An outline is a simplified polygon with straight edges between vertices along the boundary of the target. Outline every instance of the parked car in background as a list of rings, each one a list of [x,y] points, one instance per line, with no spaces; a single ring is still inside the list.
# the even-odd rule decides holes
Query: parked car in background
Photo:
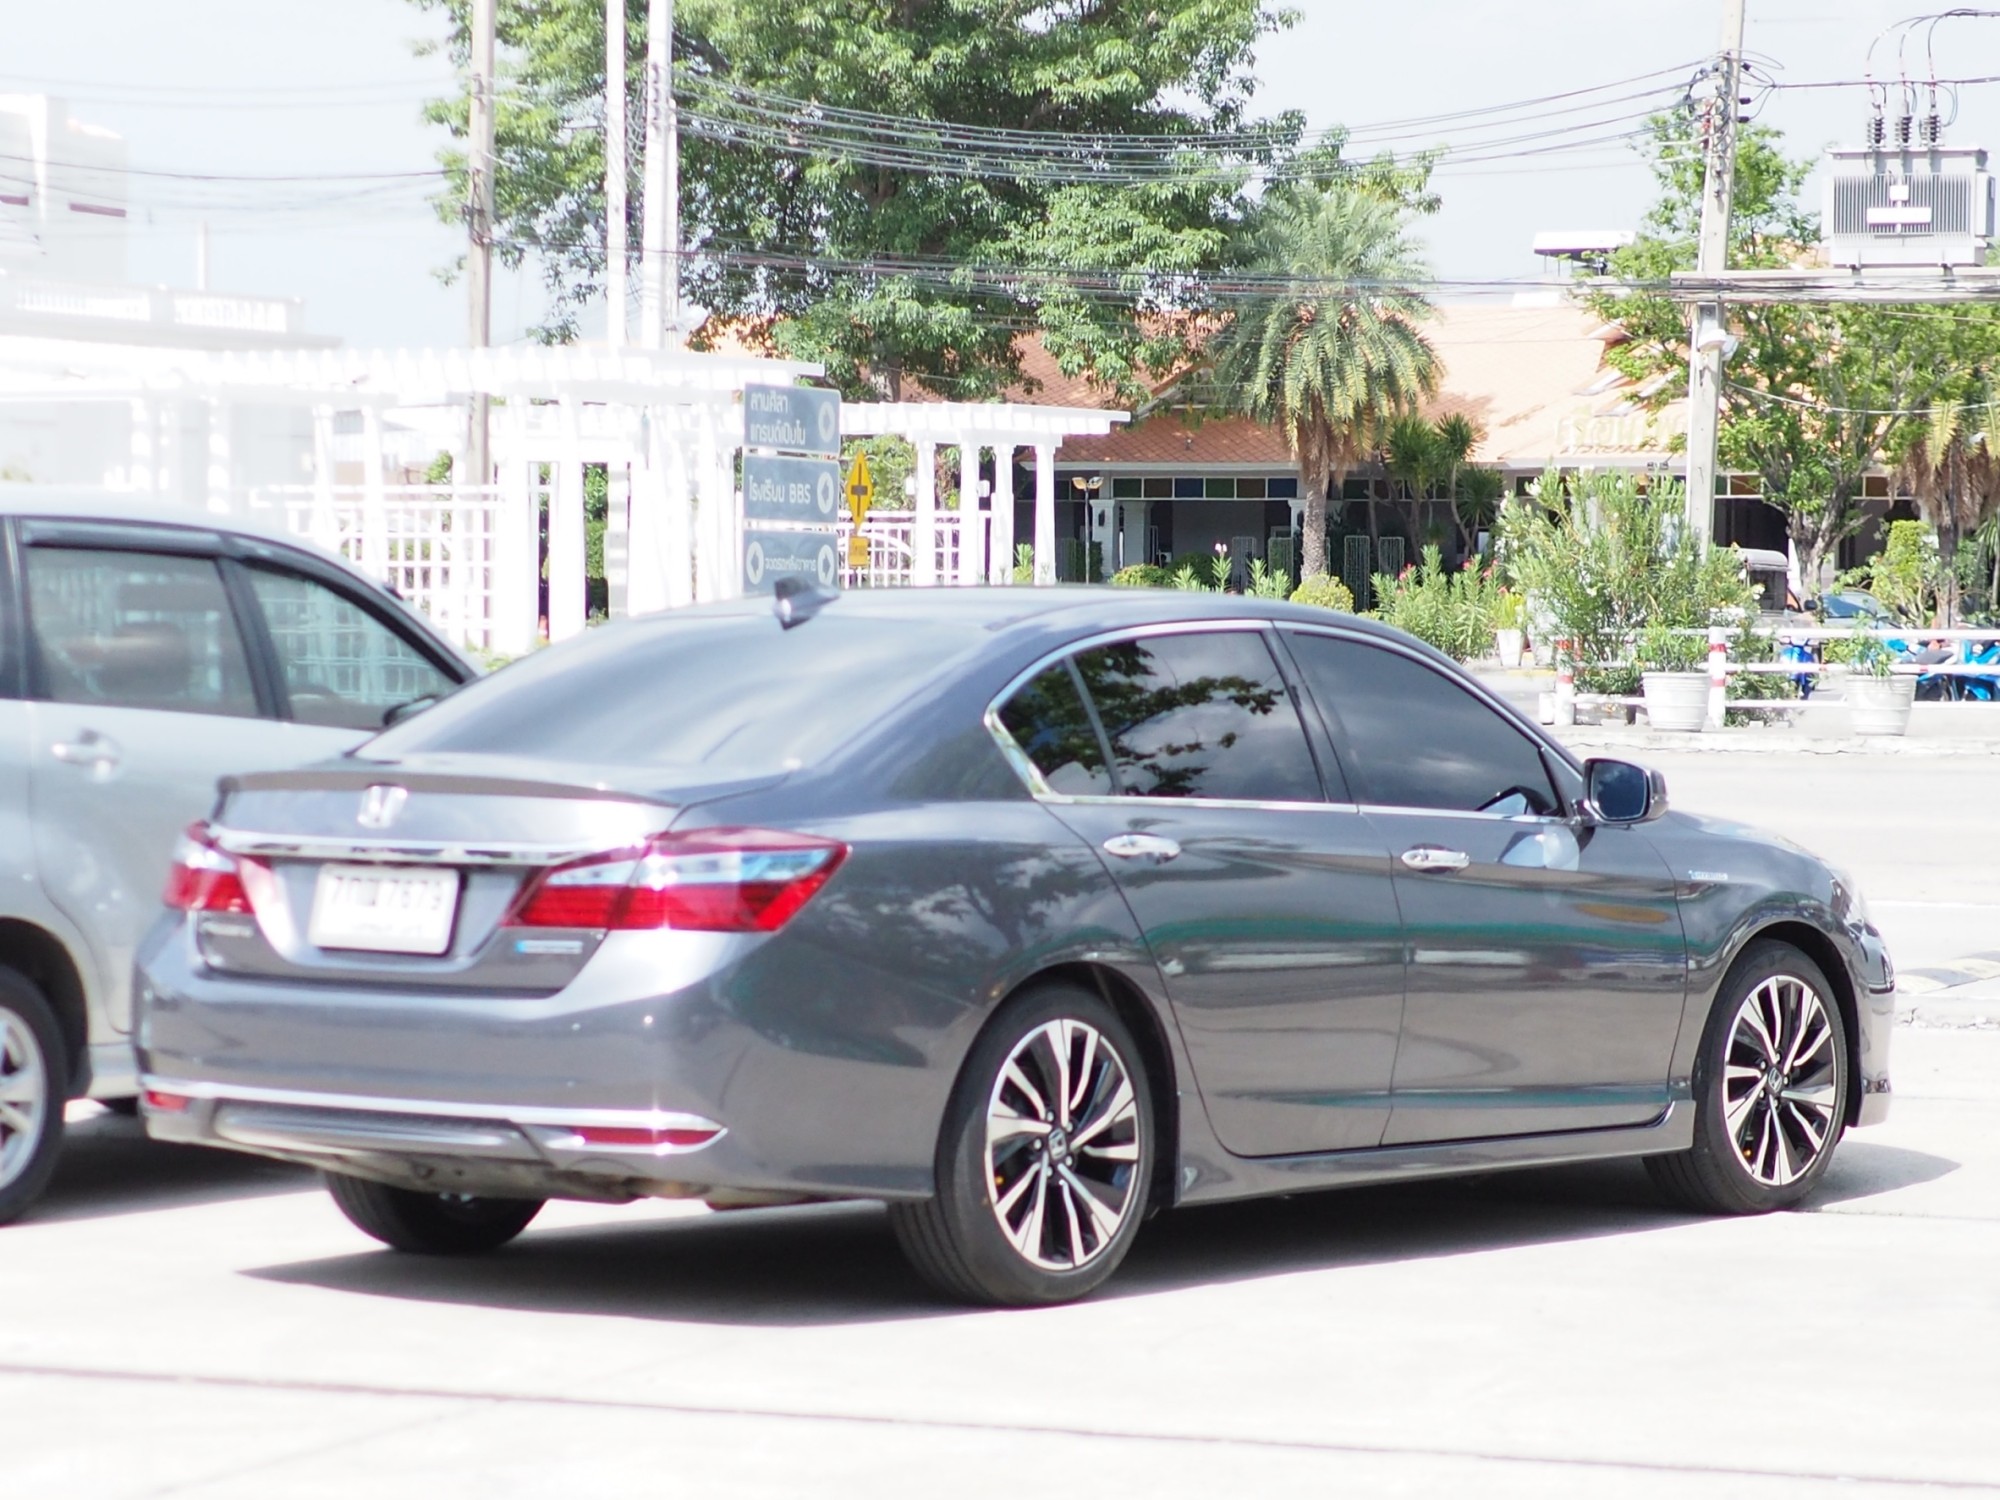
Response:
[[[1862,590],[1843,590],[1827,594],[1815,603],[1817,610],[1827,623],[1849,622],[1862,625],[1897,626],[1903,624],[1888,607],[1872,594]]]
[[[366,739],[400,703],[453,690],[477,669],[382,586],[333,556],[278,533],[132,499],[0,486],[0,984],[0,1223],[17,1216],[44,1186],[57,1156],[65,1101],[79,1096],[129,1103],[138,1087],[130,1041],[132,953],[157,913],[177,836],[211,809],[223,773],[316,762]]]
[[[1116,1268],[1151,1209],[1376,1180],[1597,1157],[1644,1156],[1675,1201],[1722,1213],[1782,1208],[1812,1191],[1844,1130],[1886,1113],[1893,982],[1881,940],[1850,882],[1787,842],[1668,810],[1658,775],[1616,760],[1581,762],[1436,652],[1380,624],[1288,602],[1149,589],[906,590],[790,593],[612,624],[483,681],[333,763],[230,779],[212,820],[182,843],[170,907],[140,951],[142,1100],[152,1134],[324,1167],[335,1201],[366,1233],[405,1251],[489,1250],[523,1231],[545,1199],[689,1198],[730,1205],[847,1198],[887,1199],[896,1237],[921,1274],[952,1296],[994,1303],[1054,1302],[1088,1293]]]

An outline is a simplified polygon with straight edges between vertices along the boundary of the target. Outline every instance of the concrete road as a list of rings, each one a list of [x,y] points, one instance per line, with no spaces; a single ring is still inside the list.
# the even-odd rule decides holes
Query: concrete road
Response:
[[[143,1141],[135,1124],[79,1105],[72,1147],[44,1210],[0,1234],[0,1495],[31,1497],[722,1497],[1323,1496],[1866,1496],[2000,1490],[2000,1029],[1900,1029],[1892,1123],[1849,1137],[1811,1211],[1753,1220],[1698,1220],[1663,1210],[1634,1165],[1550,1171],[1166,1214],[1149,1225],[1121,1276],[1089,1304],[1032,1313],[967,1313],[930,1299],[897,1259],[880,1210],[860,1205],[713,1215],[699,1208],[554,1206],[516,1246],[478,1262],[416,1260],[373,1248],[302,1173]],[[1657,754],[1679,805],[1772,825],[1856,871],[1906,967],[2000,946],[2000,783],[1985,760]]]
[[[302,1174],[143,1142],[129,1120],[89,1117],[47,1210],[0,1236],[0,1494],[27,1497],[684,1497],[1477,1495],[1521,1497],[1879,1495],[2000,1489],[2000,1031],[1905,1030],[1898,1036],[1899,1098],[1893,1123],[1849,1137],[1811,1211],[1750,1220],[1697,1220],[1663,1210],[1634,1166],[1570,1169],[1189,1211],[1156,1218],[1108,1291],[1084,1305],[1026,1313],[965,1312],[930,1300],[898,1262],[880,1210],[858,1206],[716,1214],[674,1206],[555,1208],[515,1246],[482,1261],[423,1261],[372,1248]]]

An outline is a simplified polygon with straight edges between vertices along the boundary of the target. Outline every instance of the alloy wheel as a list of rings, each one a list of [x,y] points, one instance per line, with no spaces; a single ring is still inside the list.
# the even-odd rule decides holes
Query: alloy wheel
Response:
[[[1141,1151],[1139,1110],[1128,1067],[1102,1032],[1081,1020],[1057,1019],[1035,1028],[1019,1041],[1001,1068],[987,1104],[984,1154],[993,1211],[1004,1237],[1024,1259],[1044,1270],[1073,1271],[1090,1263],[1113,1242],[1133,1203]]]
[[[1833,1018],[1817,989],[1794,975],[1778,974],[1761,981],[1745,998],[1734,1019],[1723,1069],[1723,1111],[1726,1133],[1747,1173],[1765,1187],[1785,1187],[1810,1170],[1838,1136],[1836,1113],[1840,1093]]]
[[[44,1131],[46,1113],[51,1106],[48,1069],[42,1048],[24,1018],[8,1010],[0,1010],[0,1188],[9,1185],[26,1170],[34,1157]]]

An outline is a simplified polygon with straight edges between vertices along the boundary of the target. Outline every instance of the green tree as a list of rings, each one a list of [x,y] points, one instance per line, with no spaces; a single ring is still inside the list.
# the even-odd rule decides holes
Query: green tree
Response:
[[[1297,465],[1304,505],[1303,577],[1327,572],[1326,507],[1329,488],[1337,489],[1390,421],[1409,412],[1437,388],[1436,352],[1419,328],[1431,307],[1416,287],[1429,273],[1407,231],[1408,206],[1370,188],[1337,181],[1326,187],[1293,186],[1269,193],[1248,228],[1242,261],[1252,271],[1287,279],[1289,285],[1239,304],[1212,346],[1218,401],[1282,430]],[[1369,532],[1377,534],[1372,500]]]
[[[1974,535],[2000,507],[2000,406],[1995,406],[1993,386],[1974,386],[1986,398],[1976,403],[1941,397],[1928,412],[1907,420],[1899,434],[1899,469],[1909,483],[1920,514],[1934,532],[1938,557],[1937,581],[1939,610],[1948,625],[1957,619],[1961,579],[1957,564],[1960,544]]]
[[[785,354],[822,361],[841,386],[900,397],[907,381],[970,399],[995,392],[1017,376],[1016,335],[1036,328],[1063,370],[1135,390],[1141,369],[1165,367],[1185,347],[1183,309],[1188,286],[1223,263],[1253,164],[1336,171],[1338,142],[1302,151],[1298,115],[1280,117],[1243,145],[1255,44],[1292,17],[1257,0],[1180,0],[1052,6],[1044,0],[796,0],[778,7],[733,0],[681,0],[676,12],[676,95],[683,117],[684,298],[727,318],[758,320]],[[496,236],[503,260],[539,263],[554,301],[546,338],[573,337],[579,312],[598,292],[602,269],[602,6],[599,0],[503,0],[499,21],[503,82],[497,109]],[[1024,129],[1076,141],[1070,160],[965,161],[947,126]],[[634,64],[627,83],[633,121],[644,119],[640,91],[645,0],[629,0]],[[449,13],[453,54],[464,57],[466,0],[412,0]],[[1108,138],[1150,137],[1147,170],[1132,171]],[[456,219],[465,161],[457,149],[444,153],[452,182],[439,211]],[[463,97],[438,101],[430,115],[462,139],[467,113]],[[1233,156],[1195,148],[1210,132],[1238,132]],[[1065,274],[1074,267],[1121,268],[1109,286]],[[843,110],[898,117],[890,133]]]
[[[1924,407],[1951,377],[1963,339],[1951,309],[1811,304],[1745,305],[1730,310],[1739,347],[1726,366],[1718,454],[1721,468],[1758,475],[1764,499],[1784,515],[1803,581],[1812,590],[1839,544],[1865,524],[1864,477],[1883,463],[1904,413]],[[1607,356],[1614,365],[1650,388],[1657,404],[1686,392],[1689,323],[1685,307],[1649,290],[1695,265],[1702,182],[1701,154],[1690,119],[1676,114],[1654,119],[1646,147],[1659,193],[1635,243],[1612,256],[1612,280],[1649,288],[1635,293],[1603,291],[1589,298],[1594,312],[1620,324],[1628,337]],[[1733,270],[1802,264],[1819,240],[1818,223],[1797,198],[1811,163],[1786,156],[1778,132],[1753,125],[1740,134],[1728,264]]]

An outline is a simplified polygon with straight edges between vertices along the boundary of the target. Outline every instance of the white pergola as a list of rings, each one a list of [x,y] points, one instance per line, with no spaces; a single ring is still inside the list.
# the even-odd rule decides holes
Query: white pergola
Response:
[[[125,403],[132,423],[128,457],[104,467],[115,486],[227,514],[281,505],[296,528],[387,578],[391,538],[412,536],[397,508],[454,513],[402,554],[403,581],[415,579],[409,557],[463,556],[472,531],[491,538],[481,561],[485,645],[509,655],[529,649],[540,632],[540,500],[548,500],[546,633],[557,640],[586,625],[584,467],[604,463],[613,484],[605,548],[612,614],[640,613],[740,592],[743,526],[735,473],[745,386],[792,383],[821,373],[810,364],[736,354],[574,347],[425,350],[297,349],[222,352],[98,347],[81,361],[72,341],[0,342],[0,401]],[[1009,582],[1014,551],[1013,457],[1023,447],[1035,454],[1035,580],[1055,580],[1054,457],[1064,437],[1107,434],[1127,413],[1009,403],[845,403],[844,435],[899,434],[918,448],[911,582]],[[385,415],[429,409],[442,418],[480,391],[492,397],[493,483],[401,491],[386,479]],[[243,408],[287,408],[310,415],[311,453],[306,484],[250,484],[233,440]],[[962,474],[957,577],[938,577],[935,460],[939,446],[957,447]],[[336,484],[336,414],[359,415],[359,487]],[[991,447],[1006,504],[979,496],[979,458]],[[449,447],[462,452],[462,424]],[[345,505],[355,524],[335,519]]]

